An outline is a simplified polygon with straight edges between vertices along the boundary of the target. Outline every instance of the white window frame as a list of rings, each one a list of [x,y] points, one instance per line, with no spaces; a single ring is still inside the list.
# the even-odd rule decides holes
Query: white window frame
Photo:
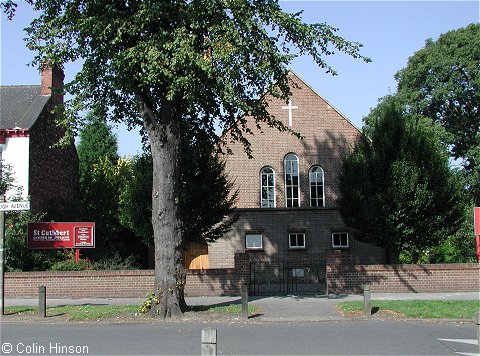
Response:
[[[332,248],[339,249],[345,249],[350,247],[349,240],[349,233],[344,231],[338,231],[336,232],[332,232]],[[335,235],[340,235],[340,244],[335,244]],[[342,239],[341,235],[346,235],[346,244],[342,244]]]
[[[310,168],[309,173],[309,183],[310,203],[310,207],[325,207],[325,181],[324,177],[325,177],[323,168],[319,165],[315,165]],[[316,179],[312,181],[312,175],[315,174],[316,176],[320,173],[315,172],[314,174],[313,170],[317,168],[320,169],[321,176],[322,180],[321,189],[320,194],[321,192],[321,198],[318,198],[319,188],[319,186]],[[317,193],[317,198],[313,198],[312,195],[312,188],[315,188]],[[312,204],[314,200],[315,200],[317,204],[316,205]],[[319,199],[320,201],[321,199],[321,205],[318,204]]]
[[[292,207],[301,207],[300,186],[300,165],[299,161],[298,156],[293,153],[288,153],[284,158],[284,173],[285,195],[285,206],[289,208]],[[297,185],[296,189],[298,198],[293,198],[294,194],[295,186],[293,183],[293,174],[292,177],[292,185],[287,185],[287,171],[293,171],[293,164],[296,164],[297,176],[296,174],[297,180]],[[290,188],[293,196],[288,199],[288,192]],[[289,201],[291,201],[292,206],[289,206]],[[296,201],[298,205],[294,205]]]
[[[275,180],[276,182],[275,172],[273,168],[269,166],[264,166],[260,171],[260,207],[263,208],[275,208],[276,206],[276,197]],[[272,188],[273,190],[273,206],[264,206],[264,201],[268,202],[268,205],[269,205],[270,201],[269,199],[263,199],[263,188],[268,188],[266,189]],[[268,184],[268,175],[272,175],[273,177],[273,185],[271,188]],[[264,174],[267,175],[267,186],[263,187],[263,178]],[[267,170],[271,170],[271,172],[264,172]]]
[[[288,237],[289,249],[305,249],[306,247],[306,237],[304,232],[292,232],[288,234]],[[299,246],[298,243],[298,235],[303,235],[303,246]],[[296,239],[296,245],[294,246],[292,246],[291,242],[291,238],[295,235],[296,236],[295,241]]]
[[[245,248],[249,250],[259,249],[263,249],[263,234],[259,233],[246,233],[245,236]],[[260,240],[260,246],[254,246],[258,244],[256,243],[252,244],[251,243],[249,247],[249,237],[252,238],[259,238]]]

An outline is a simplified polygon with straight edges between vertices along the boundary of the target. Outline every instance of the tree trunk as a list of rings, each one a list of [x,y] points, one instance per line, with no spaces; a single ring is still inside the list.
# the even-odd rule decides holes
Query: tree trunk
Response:
[[[178,216],[178,190],[180,142],[179,124],[168,105],[163,105],[160,120],[155,120],[153,113],[144,103],[141,110],[144,120],[144,126],[149,138],[153,162],[152,216],[152,222],[154,235],[155,259],[154,293],[158,303],[152,306],[151,315],[158,315],[162,317],[181,316],[185,310],[186,306],[184,298],[185,272],[182,259],[183,253],[183,240],[180,220]]]

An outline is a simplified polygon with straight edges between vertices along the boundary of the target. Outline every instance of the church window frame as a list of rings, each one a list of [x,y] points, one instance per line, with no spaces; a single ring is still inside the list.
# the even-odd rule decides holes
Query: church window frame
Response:
[[[319,165],[315,165],[310,168],[309,173],[309,180],[310,202],[310,207],[315,208],[325,207],[325,176],[323,168]]]
[[[336,232],[332,232],[332,248],[337,249],[346,249],[350,248],[350,242],[349,233],[346,231],[334,231]]]
[[[273,168],[269,166],[266,166],[261,169],[260,174],[260,208],[276,208],[276,199],[275,180],[276,182],[275,172]]]
[[[285,206],[289,208],[301,207],[300,194],[300,173],[299,175],[300,167],[299,160],[297,155],[293,153],[288,153],[284,158],[284,169],[285,191]]]
[[[263,233],[249,232],[245,234],[245,248],[248,250],[262,250],[263,248]]]
[[[289,249],[305,249],[306,247],[306,239],[305,232],[291,232],[288,234],[289,244]]]

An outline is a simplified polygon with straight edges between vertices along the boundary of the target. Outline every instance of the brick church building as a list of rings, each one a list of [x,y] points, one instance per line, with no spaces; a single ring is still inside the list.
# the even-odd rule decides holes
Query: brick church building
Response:
[[[360,130],[294,73],[290,72],[292,95],[288,104],[273,97],[268,97],[270,113],[304,137],[300,139],[288,133],[264,126],[261,132],[255,128],[254,120],[247,117],[254,135],[248,137],[254,158],[248,159],[240,142],[228,144],[232,152],[226,159],[226,172],[233,181],[239,193],[236,209],[238,219],[231,230],[222,238],[206,246],[187,247],[187,253],[193,253],[186,268],[228,268],[234,266],[235,253],[248,253],[251,261],[313,261],[324,260],[332,256],[340,255],[358,263],[385,263],[384,249],[359,242],[342,220],[338,206],[339,193],[338,180],[343,157],[351,151],[361,134]]]
[[[35,213],[46,213],[45,220],[66,220],[75,219],[78,207],[78,157],[73,140],[67,145],[61,147],[55,146],[64,134],[65,130],[56,124],[57,117],[60,113],[53,109],[63,104],[63,85],[64,75],[62,70],[56,67],[44,66],[41,72],[41,85],[27,85],[1,86],[0,91],[0,152],[3,166],[9,165],[14,176],[16,186],[21,188],[21,200],[30,199],[31,210]],[[7,200],[18,194],[18,190],[9,190],[6,195]]]

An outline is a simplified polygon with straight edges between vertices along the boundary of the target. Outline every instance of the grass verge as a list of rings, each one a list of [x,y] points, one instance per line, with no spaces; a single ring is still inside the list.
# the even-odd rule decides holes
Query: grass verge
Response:
[[[480,301],[445,301],[417,300],[409,301],[403,300],[401,301],[372,301],[372,310],[376,312],[381,311],[390,311],[406,317],[419,318],[444,319],[471,319],[476,312],[480,311]],[[354,301],[350,302],[341,302],[337,303],[337,307],[343,312],[347,314],[351,314],[363,312],[363,302],[359,301]]]
[[[139,306],[135,305],[118,306],[110,305],[70,305],[66,306],[47,307],[47,316],[51,317],[56,316],[65,316],[70,321],[90,321],[127,316],[132,316],[138,313]],[[193,306],[189,307],[188,311],[195,312],[207,312],[224,314],[229,315],[241,315],[241,305],[237,304],[227,304],[229,305]],[[19,306],[5,307],[5,314],[28,315],[36,316],[38,313],[38,307]],[[249,304],[249,313],[255,313],[257,309],[256,305]]]
[[[47,307],[47,316],[66,316],[69,321],[87,321],[103,319],[128,314],[134,315],[138,310],[138,306],[134,305],[121,306],[105,305],[68,305],[64,306]],[[38,314],[38,307],[29,307],[19,306],[17,307],[9,307],[5,308],[6,314],[29,315],[34,315]]]

